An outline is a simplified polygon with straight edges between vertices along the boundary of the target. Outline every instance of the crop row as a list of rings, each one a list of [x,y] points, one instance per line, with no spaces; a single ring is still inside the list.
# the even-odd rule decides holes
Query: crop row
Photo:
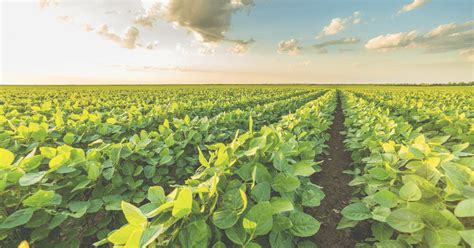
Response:
[[[339,224],[339,228],[355,227],[361,220],[371,222],[373,236],[369,241],[377,247],[460,247],[472,246],[474,234],[472,218],[474,214],[474,201],[473,196],[474,170],[473,147],[468,143],[459,142],[466,136],[452,137],[446,134],[451,133],[449,129],[443,129],[435,126],[443,123],[444,115],[431,116],[423,121],[423,128],[418,128],[406,121],[404,111],[409,112],[415,116],[422,116],[423,107],[414,114],[414,109],[397,106],[395,110],[385,105],[383,98],[377,99],[376,94],[363,98],[346,91],[344,95],[344,110],[346,117],[347,136],[346,147],[351,150],[356,166],[350,173],[354,174],[354,180],[349,184],[358,188],[358,193],[361,197],[343,209],[342,213],[344,217]],[[436,127],[437,132],[426,130],[430,127]],[[373,247],[367,243],[366,247]],[[417,123],[413,118],[412,123]]]
[[[319,187],[309,182],[309,176],[317,171],[319,166],[314,162],[317,151],[321,152],[328,137],[325,131],[329,128],[336,103],[335,92],[331,91],[322,97],[305,105],[293,114],[287,115],[277,124],[263,127],[260,131],[250,131],[238,136],[229,144],[217,144],[209,147],[211,151],[209,158],[201,153],[200,158],[201,168],[183,185],[178,186],[167,195],[161,186],[151,187],[148,192],[148,203],[139,208],[123,201],[121,207],[127,221],[121,228],[109,234],[107,238],[95,244],[111,243],[128,247],[158,246],[185,247],[227,247],[225,245],[251,247],[293,247],[297,245],[301,247],[315,247],[310,241],[301,240],[301,237],[310,237],[318,231],[320,223],[311,216],[303,212],[303,207],[317,207],[325,195]]]
[[[140,204],[146,199],[149,186],[157,183],[165,186],[192,175],[202,150],[198,149],[200,144],[203,151],[207,148],[201,145],[217,142],[228,142],[239,128],[245,129],[242,125],[250,125],[256,128],[300,106],[309,100],[319,96],[323,92],[311,92],[303,95],[255,107],[250,111],[242,111],[238,110],[221,114],[213,118],[175,119],[171,122],[165,121],[156,131],[150,132],[143,131],[120,143],[92,142],[86,149],[74,148],[74,140],[67,143],[64,136],[62,145],[53,147],[41,146],[33,147],[27,156],[15,159],[14,166],[10,160],[11,154],[8,150],[2,150],[2,156],[7,157],[3,163],[1,179],[2,196],[5,200],[2,215],[6,218],[0,227],[2,235],[16,238],[29,236],[28,240],[35,243],[63,241],[62,245],[69,244],[90,243],[98,237],[102,237],[111,231],[107,228],[117,226],[122,220],[115,215],[121,208],[120,203],[124,200]],[[19,217],[28,218],[25,223],[13,221]],[[25,205],[24,201],[30,202],[32,198],[35,203]],[[29,207],[25,214],[21,206]],[[78,229],[82,231],[78,234],[73,232]],[[17,138],[14,143],[22,140]],[[26,140],[25,144],[32,144]],[[20,226],[24,228],[13,228]]]

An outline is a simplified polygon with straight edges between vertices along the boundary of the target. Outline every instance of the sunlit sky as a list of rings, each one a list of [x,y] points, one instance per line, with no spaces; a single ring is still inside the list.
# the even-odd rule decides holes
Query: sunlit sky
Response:
[[[151,1],[129,0],[55,0],[23,1],[1,0],[1,84],[66,84],[203,83],[420,83],[424,82],[441,83],[456,81],[474,81],[474,1],[470,0],[208,0],[161,0]]]

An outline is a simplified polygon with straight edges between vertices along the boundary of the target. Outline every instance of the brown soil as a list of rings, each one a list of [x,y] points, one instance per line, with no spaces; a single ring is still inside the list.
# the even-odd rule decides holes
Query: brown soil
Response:
[[[321,172],[316,173],[311,177],[311,181],[316,184],[323,187],[326,196],[321,203],[321,205],[312,209],[308,209],[308,212],[321,222],[321,227],[317,234],[313,237],[314,242],[320,247],[329,248],[339,248],[354,247],[356,243],[364,240],[370,233],[370,227],[365,223],[359,223],[359,225],[353,228],[337,230],[336,228],[342,216],[340,212],[348,203],[349,205],[353,190],[348,184],[352,180],[352,176],[342,172],[351,168],[352,161],[350,152],[345,150],[343,142],[344,138],[340,132],[344,130],[344,115],[342,111],[340,96],[338,94],[338,104],[335,113],[335,117],[330,132],[331,137],[327,144],[329,148],[329,154],[324,157]]]

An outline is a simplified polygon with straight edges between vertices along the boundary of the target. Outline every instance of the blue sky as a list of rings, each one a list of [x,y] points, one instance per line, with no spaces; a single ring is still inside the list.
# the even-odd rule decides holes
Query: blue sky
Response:
[[[344,32],[336,35],[332,38],[351,36],[360,36],[366,39],[387,33],[394,33],[415,30],[428,31],[440,25],[453,22],[464,22],[473,19],[473,1],[467,0],[434,0],[419,8],[409,12],[397,15],[398,10],[412,1],[376,0],[343,0],[265,0],[259,2],[249,11],[239,11],[234,15],[233,25],[227,36],[245,38],[250,37],[259,41],[257,45],[269,49],[274,46],[276,41],[294,37],[300,38],[303,45],[309,46],[316,43],[315,36],[332,18],[349,16],[356,11],[360,11],[363,19],[363,25],[355,26]],[[355,46],[363,47],[363,43]]]
[[[1,84],[44,83],[64,84],[71,83],[99,84],[108,83],[363,83],[424,82],[473,81],[474,69],[474,21],[472,0],[331,0],[126,0],[81,1],[65,0],[13,1],[1,1],[2,14],[1,45],[2,49]]]

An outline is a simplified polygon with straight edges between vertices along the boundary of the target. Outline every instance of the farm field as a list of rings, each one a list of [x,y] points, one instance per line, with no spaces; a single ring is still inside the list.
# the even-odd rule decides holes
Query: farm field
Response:
[[[0,234],[0,247],[121,247],[296,247],[474,247],[474,86],[324,86],[300,85],[210,86],[0,86]]]

